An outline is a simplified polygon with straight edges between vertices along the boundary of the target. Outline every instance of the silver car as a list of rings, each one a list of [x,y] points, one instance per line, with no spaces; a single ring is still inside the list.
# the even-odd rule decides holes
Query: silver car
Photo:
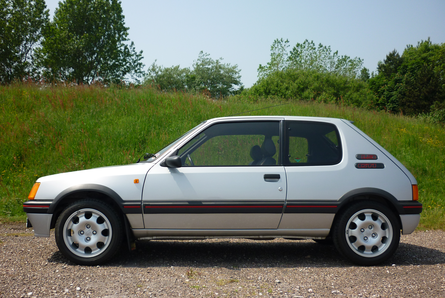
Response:
[[[401,234],[411,234],[418,225],[422,206],[418,201],[418,191],[416,179],[399,161],[349,121],[343,119],[283,116],[218,117],[203,122],[157,153],[144,155],[143,161],[131,165],[106,167],[42,177],[38,179],[23,207],[28,216],[28,225],[32,225],[36,236],[49,237],[51,228],[55,228],[56,243],[65,257],[77,264],[93,265],[105,262],[114,256],[124,243],[131,244],[142,239],[192,239],[221,237],[314,239],[321,241],[332,241],[341,254],[354,263],[362,265],[374,265],[387,260],[397,249]]]

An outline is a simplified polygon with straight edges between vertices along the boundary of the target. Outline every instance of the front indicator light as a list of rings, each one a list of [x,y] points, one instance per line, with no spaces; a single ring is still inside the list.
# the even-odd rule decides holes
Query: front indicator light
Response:
[[[419,197],[418,190],[418,185],[412,185],[413,201],[418,201]]]
[[[35,197],[40,185],[41,184],[37,182],[37,183],[34,184],[28,196],[29,201],[30,200],[34,200]]]

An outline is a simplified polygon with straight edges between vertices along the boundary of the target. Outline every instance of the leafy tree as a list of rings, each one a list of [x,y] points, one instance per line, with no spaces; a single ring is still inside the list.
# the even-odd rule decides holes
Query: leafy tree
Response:
[[[398,73],[397,73],[389,79],[382,75],[378,75],[370,79],[368,82],[370,90],[374,91],[375,96],[376,94],[376,99],[373,105],[373,108],[385,110],[391,112],[399,112],[399,104],[404,95],[403,88],[402,88],[405,80],[404,76]]]
[[[367,106],[375,101],[374,95],[369,90],[366,82],[370,77],[368,68],[362,68],[363,60],[359,58],[351,58],[347,56],[340,56],[337,51],[333,53],[330,47],[320,44],[316,46],[314,42],[306,40],[302,43],[297,43],[289,53],[289,40],[276,39],[271,47],[270,61],[265,65],[260,65],[258,69],[259,80],[249,89],[244,91],[241,96],[248,99],[262,97],[275,97],[301,100],[314,100],[322,102],[340,103],[356,106]]]
[[[219,98],[228,96],[236,93],[243,89],[240,72],[237,65],[233,65],[222,63],[222,58],[215,60],[211,59],[209,54],[201,51],[198,56],[198,59],[194,61],[192,71],[188,68],[180,68],[180,66],[164,67],[156,65],[156,62],[152,64],[148,70],[144,83],[154,85],[162,90],[178,91],[199,92],[207,93],[214,98]]]
[[[368,70],[365,66],[360,72],[360,74],[359,79],[365,82],[367,82],[370,78],[371,76],[369,72],[369,68]]]
[[[345,55],[339,55],[338,51],[332,52],[331,47],[320,44],[317,47],[314,42],[306,40],[302,43],[297,43],[288,53],[289,44],[289,40],[275,39],[271,47],[271,59],[265,66],[260,65],[258,69],[258,76],[260,80],[277,71],[283,71],[288,69],[307,70],[312,70],[323,73],[330,73],[355,78],[359,77],[361,69],[363,64],[363,60],[359,58],[351,58]]]
[[[408,45],[401,56],[395,50],[388,54],[384,62],[380,62],[378,66],[378,75],[369,80],[369,86],[378,99],[375,104],[377,108],[383,109],[394,112],[403,112],[404,114],[415,115],[420,113],[424,114],[434,110],[440,103],[445,102],[445,86],[444,82],[445,66],[445,44],[434,44],[429,40],[419,42],[417,46]]]
[[[434,72],[434,64],[423,64],[414,72],[408,72],[405,76],[403,87],[403,96],[399,102],[399,107],[404,113],[412,115],[429,112],[432,105],[437,102],[443,102],[445,98],[441,86],[444,84],[439,75]]]
[[[234,94],[242,85],[240,71],[237,65],[233,65],[222,63],[223,58],[213,60],[208,53],[204,53],[201,51],[198,56],[198,58],[193,64],[193,68],[188,84],[190,89],[200,92],[207,90],[213,98],[225,97]]]
[[[0,0],[0,83],[6,84],[16,80],[21,80],[28,76],[33,76],[37,73],[32,64],[35,46],[38,46],[42,38],[42,31],[47,25],[49,21],[49,12],[46,8],[44,0]]]
[[[45,38],[42,43],[42,48],[39,52],[39,65],[45,68],[45,76],[52,81],[59,81],[82,83],[90,83],[98,81],[119,83],[129,76],[136,80],[143,75],[142,52],[137,53],[133,42],[129,43],[128,30],[124,23],[124,17],[120,1],[116,0],[66,0],[60,3],[55,12],[54,19],[44,34]]]
[[[389,79],[398,72],[399,67],[403,64],[403,59],[395,49],[387,55],[383,62],[379,61],[377,69],[378,73],[383,75],[384,77]]]
[[[337,50],[333,53],[330,46],[324,46],[320,43],[317,47],[313,41],[306,40],[302,43],[297,43],[291,51],[289,57],[289,67],[292,68],[307,70],[314,70],[325,73],[334,73],[336,74],[354,78],[358,77],[363,64],[363,59],[357,58],[351,58],[345,55],[339,55]]]
[[[187,81],[190,76],[190,70],[187,68],[180,68],[180,65],[169,67],[164,67],[157,65],[155,61],[149,68],[144,83],[154,85],[162,90],[181,91],[187,91]]]
[[[416,114],[424,112],[428,112],[435,102],[445,102],[445,86],[444,82],[445,76],[445,57],[443,53],[445,49],[445,44],[434,44],[429,40],[419,42],[416,47],[408,45],[403,54],[404,63],[402,64],[400,72],[405,75],[405,95],[400,104],[402,109],[409,114]]]
[[[257,69],[258,74],[258,78],[264,78],[273,73],[277,71],[282,71],[288,68],[289,61],[288,60],[288,48],[290,47],[288,39],[284,40],[282,39],[275,39],[271,47],[270,61],[264,66],[260,64],[258,70]]]

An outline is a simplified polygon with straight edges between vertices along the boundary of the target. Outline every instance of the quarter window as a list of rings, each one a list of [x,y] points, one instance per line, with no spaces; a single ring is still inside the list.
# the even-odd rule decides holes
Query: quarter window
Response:
[[[298,166],[321,165],[333,165],[339,163],[342,157],[342,149],[338,131],[335,125],[327,123],[303,121],[286,121],[287,158],[284,161],[286,165]]]
[[[309,152],[308,147],[308,141],[306,138],[302,137],[290,136],[289,139],[289,161],[291,164],[300,163],[307,163],[308,155]]]

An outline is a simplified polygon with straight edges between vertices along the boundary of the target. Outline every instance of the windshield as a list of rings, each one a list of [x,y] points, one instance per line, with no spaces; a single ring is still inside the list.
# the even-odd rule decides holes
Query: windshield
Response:
[[[206,122],[207,121],[204,121],[202,122],[190,130],[165,147],[144,162],[151,162],[153,161],[165,153],[182,139],[186,137],[191,134]]]

